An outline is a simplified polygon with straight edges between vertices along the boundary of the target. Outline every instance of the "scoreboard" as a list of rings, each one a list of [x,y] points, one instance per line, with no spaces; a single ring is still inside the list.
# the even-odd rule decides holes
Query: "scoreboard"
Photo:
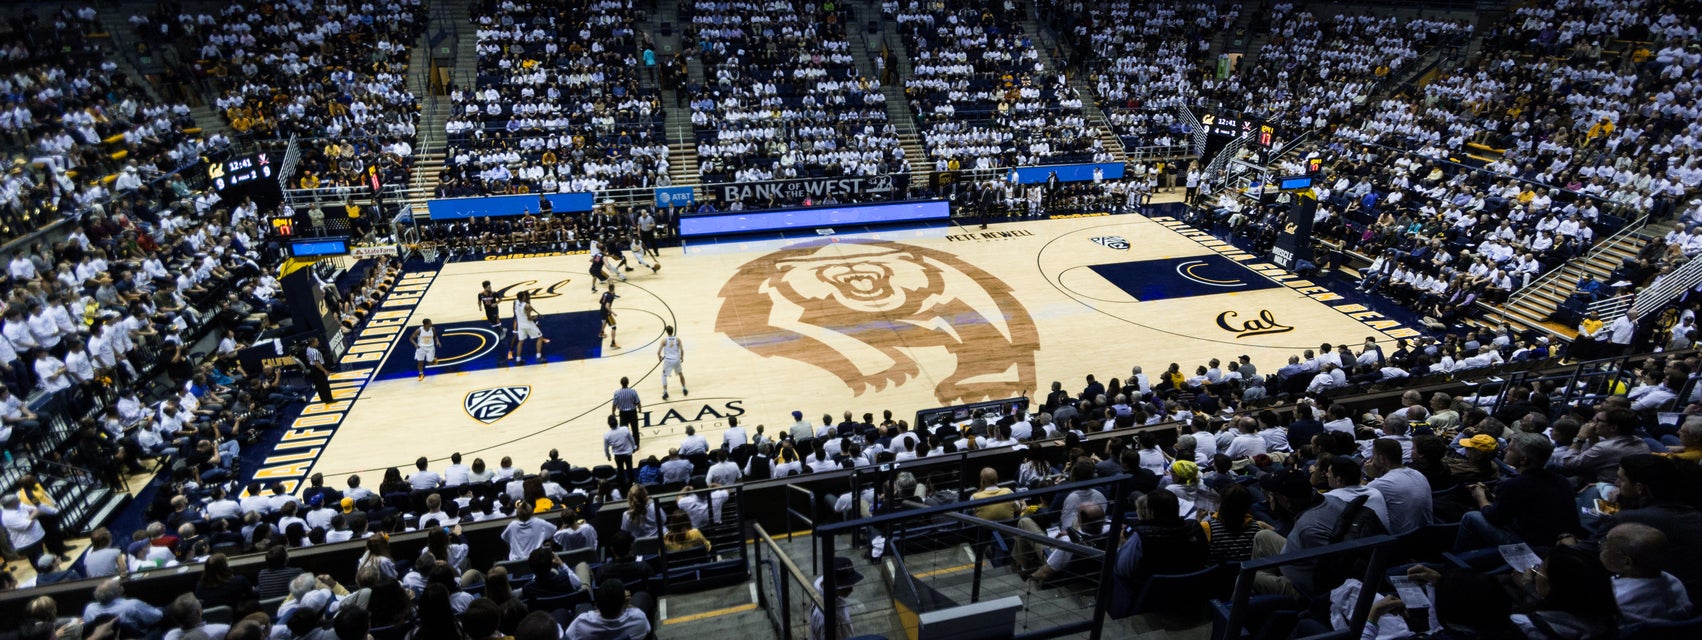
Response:
[[[1260,147],[1269,148],[1273,146],[1275,141],[1275,126],[1249,118],[1240,118],[1208,113],[1200,117],[1202,127],[1211,135],[1232,138],[1238,138],[1252,133],[1251,142]]]
[[[1239,137],[1256,129],[1260,125],[1255,121],[1250,119],[1230,117],[1207,113],[1201,116],[1200,120],[1202,125],[1209,134],[1230,137]]]
[[[211,164],[208,169],[208,176],[216,190],[222,191],[264,178],[273,178],[273,167],[268,157],[264,153],[244,156]]]
[[[207,166],[207,175],[209,183],[222,199],[229,201],[238,201],[245,197],[250,197],[263,208],[274,206],[282,200],[282,189],[273,159],[265,152],[238,156],[229,159],[213,162]]]

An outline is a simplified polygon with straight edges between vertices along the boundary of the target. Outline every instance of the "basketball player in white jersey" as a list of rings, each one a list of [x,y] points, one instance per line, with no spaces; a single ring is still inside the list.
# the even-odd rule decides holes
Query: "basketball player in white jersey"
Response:
[[[682,367],[683,361],[683,345],[675,333],[674,326],[665,326],[665,336],[661,342],[657,355],[663,366],[662,380],[663,392],[662,397],[664,401],[669,398],[668,389],[668,380],[671,373],[679,376],[682,394],[689,396],[689,390],[687,389]],[[635,247],[635,253],[642,255],[642,251]]]
[[[514,306],[514,319],[515,325],[513,345],[509,354],[509,360],[523,358],[525,342],[529,340],[536,340],[535,359],[539,362],[543,361],[542,349],[549,341],[543,337],[538,323],[539,314],[530,302],[530,293],[523,291],[516,295]]]
[[[652,269],[653,274],[659,271],[660,267],[659,258],[653,265],[646,257],[646,249],[639,235],[633,234],[630,238],[629,243],[630,251],[640,265]]]
[[[436,353],[437,348],[440,344],[440,339],[430,319],[425,319],[413,335],[413,342],[416,348],[415,356],[419,381],[425,378],[424,369],[428,364],[435,365],[437,360]]]

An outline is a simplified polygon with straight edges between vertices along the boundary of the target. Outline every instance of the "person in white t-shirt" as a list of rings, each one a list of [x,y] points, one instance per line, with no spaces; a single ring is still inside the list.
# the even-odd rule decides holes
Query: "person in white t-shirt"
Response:
[[[428,459],[422,456],[416,459],[417,472],[407,479],[413,490],[418,491],[433,489],[443,486],[443,479],[441,475],[428,469]]]

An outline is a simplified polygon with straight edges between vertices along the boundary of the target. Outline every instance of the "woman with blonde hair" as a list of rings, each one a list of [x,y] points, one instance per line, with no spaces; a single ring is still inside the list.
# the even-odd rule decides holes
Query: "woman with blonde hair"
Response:
[[[393,580],[399,579],[396,571],[388,542],[388,537],[387,533],[379,532],[366,540],[366,551],[360,559],[356,569],[370,565],[378,569],[382,576]]]
[[[658,534],[659,528],[647,489],[642,484],[633,483],[630,488],[628,499],[629,508],[622,513],[621,529],[631,534],[636,538],[654,537]]]

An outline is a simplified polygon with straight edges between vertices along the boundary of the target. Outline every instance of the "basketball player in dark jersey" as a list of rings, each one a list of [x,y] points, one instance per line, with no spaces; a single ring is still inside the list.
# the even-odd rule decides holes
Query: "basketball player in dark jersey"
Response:
[[[604,337],[603,329],[606,325],[611,349],[619,349],[616,336],[616,327],[615,313],[612,309],[613,302],[618,298],[614,291],[614,283],[610,282],[607,286],[607,290],[601,295],[599,305],[602,318],[602,322],[599,328],[599,340]]]
[[[478,301],[491,328],[496,331],[500,337],[504,330],[500,320],[499,307],[501,296],[491,289],[491,282],[487,280],[482,283],[482,289],[478,294]]]

